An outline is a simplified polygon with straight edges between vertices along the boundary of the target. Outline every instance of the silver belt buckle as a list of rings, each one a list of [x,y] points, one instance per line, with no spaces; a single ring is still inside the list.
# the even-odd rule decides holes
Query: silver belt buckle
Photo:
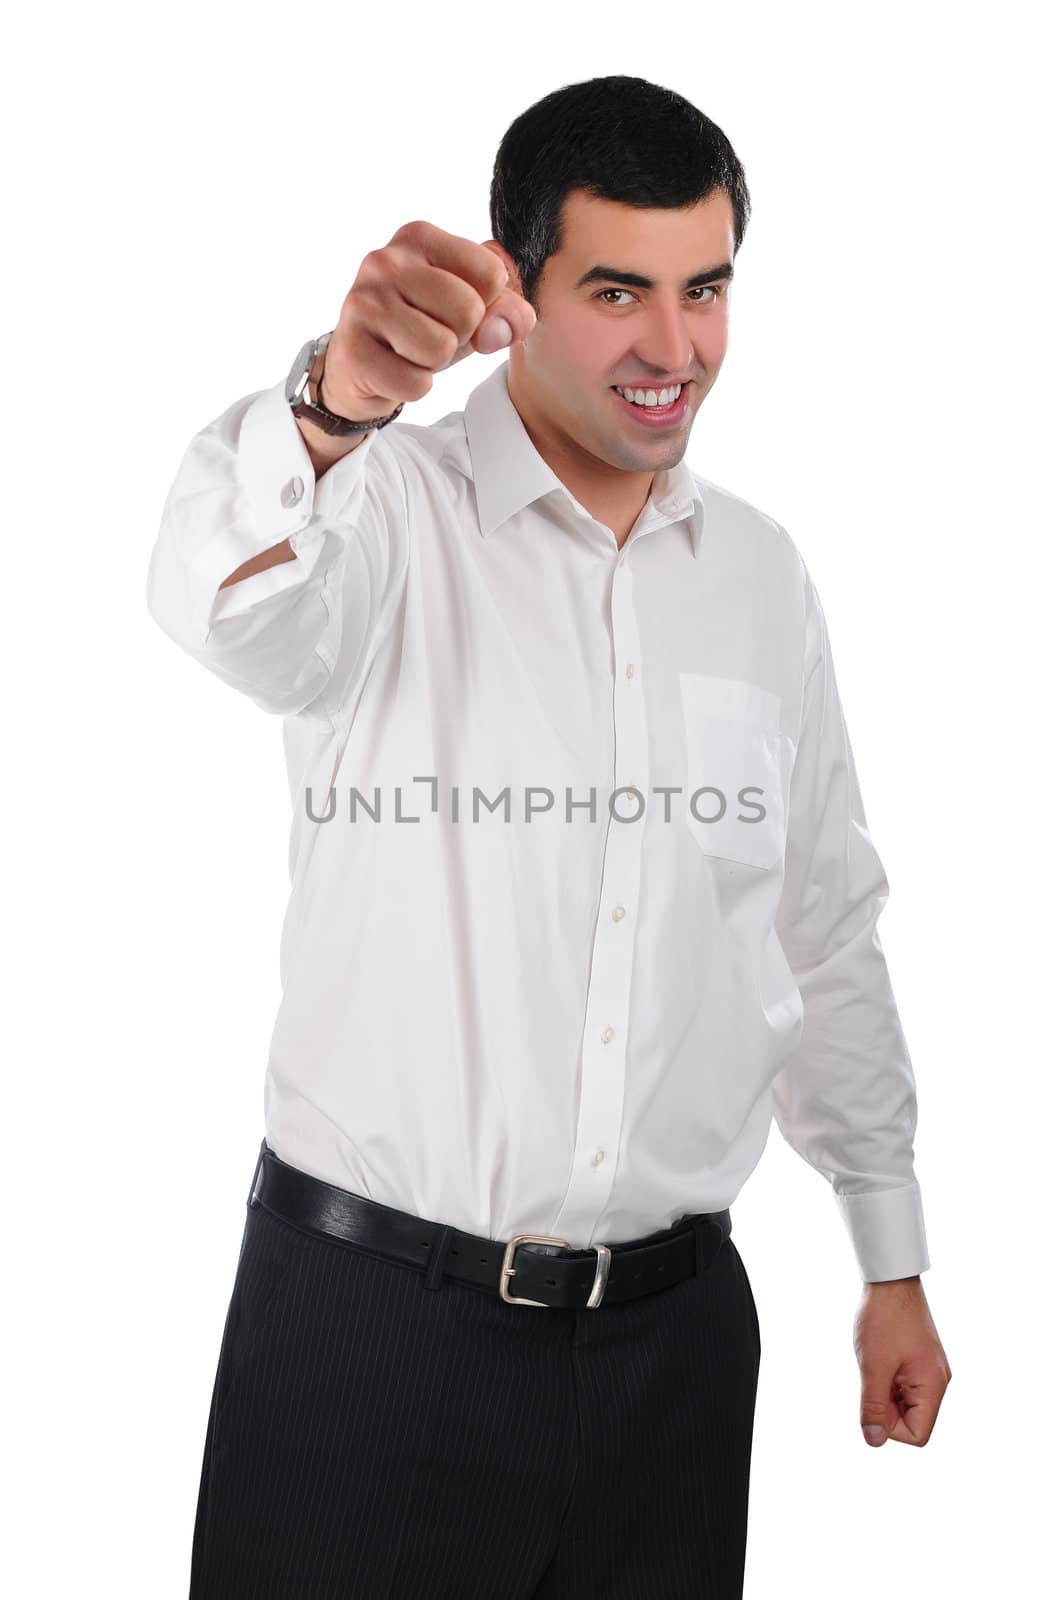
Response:
[[[523,1242],[533,1242],[571,1247],[569,1241],[549,1236],[524,1234],[516,1236],[507,1243],[499,1283],[500,1296],[506,1303],[548,1307],[549,1303],[510,1294],[507,1280],[514,1275],[517,1269],[513,1264],[516,1249]],[[589,1246],[597,1251],[597,1264],[594,1282],[585,1309],[596,1309],[601,1305],[609,1272],[611,1253],[609,1247],[602,1245]]]

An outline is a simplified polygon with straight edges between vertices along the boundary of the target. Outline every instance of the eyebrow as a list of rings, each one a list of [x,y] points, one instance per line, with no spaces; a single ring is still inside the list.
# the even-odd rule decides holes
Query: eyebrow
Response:
[[[654,280],[640,274],[625,271],[605,265],[597,264],[586,271],[576,284],[577,288],[595,282],[607,281],[639,288],[652,289],[656,287]],[[702,271],[687,279],[682,288],[688,289],[717,280],[732,280],[734,272],[733,262],[726,262]]]

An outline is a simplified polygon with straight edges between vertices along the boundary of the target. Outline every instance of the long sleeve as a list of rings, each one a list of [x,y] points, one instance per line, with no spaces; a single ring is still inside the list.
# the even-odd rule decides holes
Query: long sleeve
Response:
[[[876,924],[890,893],[885,871],[869,835],[820,598],[806,570],[805,688],[800,732],[792,779],[785,879],[775,928],[804,1000],[804,1024],[800,1045],[773,1083],[774,1117],[786,1142],[830,1181],[865,1282],[919,1275],[929,1267],[920,1187],[915,1175],[913,1143],[917,1119],[915,1080]]]
[[[167,496],[147,575],[147,607],[162,630],[195,659],[268,712],[289,716],[325,699],[342,647],[346,669],[357,667],[379,640],[380,625],[392,611],[408,562],[407,516],[401,479],[389,442],[382,447],[376,429],[318,480],[281,383],[238,400],[190,440]],[[222,581],[247,561],[288,538],[296,556],[220,590]]]

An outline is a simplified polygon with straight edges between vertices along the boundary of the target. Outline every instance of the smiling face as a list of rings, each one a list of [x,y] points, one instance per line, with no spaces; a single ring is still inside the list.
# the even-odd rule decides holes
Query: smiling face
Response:
[[[536,292],[540,318],[528,338],[510,349],[510,391],[532,430],[573,464],[601,478],[613,471],[651,473],[676,465],[684,455],[693,418],[716,379],[726,352],[731,273],[734,256],[733,213],[729,197],[721,192],[687,209],[643,209],[574,191],[565,198],[561,220],[561,249],[546,261]],[[620,397],[613,386],[656,391],[677,379],[686,379],[677,403],[657,417]]]

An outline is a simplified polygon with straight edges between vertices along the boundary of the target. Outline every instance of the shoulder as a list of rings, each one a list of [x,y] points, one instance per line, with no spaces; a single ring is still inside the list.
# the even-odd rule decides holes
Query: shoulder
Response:
[[[457,409],[430,423],[417,423],[412,420],[398,419],[387,427],[386,435],[404,460],[429,472],[454,466],[462,467],[466,472],[472,472],[468,462],[468,449],[463,410]]]
[[[459,408],[428,424],[398,419],[379,432],[381,462],[395,487],[400,487],[408,508],[412,501],[422,506],[456,505],[461,497],[463,480],[472,480],[472,471],[463,413]]]
[[[752,560],[762,572],[771,571],[803,590],[809,581],[808,569],[795,540],[782,522],[745,498],[692,470],[692,475],[703,501],[705,537],[739,549],[744,558]]]
[[[692,475],[701,495],[706,510],[706,523],[726,531],[738,532],[747,538],[754,538],[768,550],[773,550],[783,559],[802,561],[794,539],[783,524],[764,510],[743,497],[696,472],[692,471]]]

